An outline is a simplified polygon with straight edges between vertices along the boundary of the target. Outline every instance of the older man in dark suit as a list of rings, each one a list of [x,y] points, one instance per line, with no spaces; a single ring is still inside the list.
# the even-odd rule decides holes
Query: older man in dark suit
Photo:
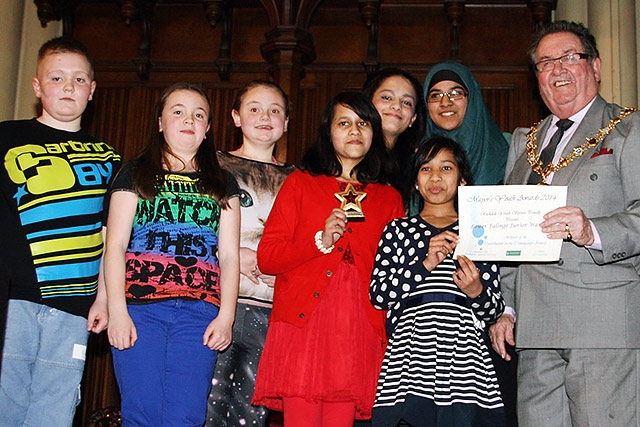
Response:
[[[579,426],[626,427],[638,425],[640,345],[640,114],[607,102],[598,95],[601,63],[594,36],[581,24],[560,21],[543,28],[534,36],[530,56],[535,67],[541,96],[552,114],[533,127],[515,129],[504,178],[507,184],[546,184],[568,186],[567,205],[547,213],[540,228],[551,239],[564,239],[559,261],[551,263],[527,263],[503,271],[503,294],[517,314],[514,342],[514,316],[506,313],[490,331],[494,348],[507,359],[504,342],[515,343],[519,352],[518,387],[518,415],[520,427],[575,427]]]

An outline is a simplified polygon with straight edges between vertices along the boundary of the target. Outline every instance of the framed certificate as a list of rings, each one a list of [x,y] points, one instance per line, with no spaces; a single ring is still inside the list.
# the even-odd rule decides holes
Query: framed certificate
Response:
[[[560,256],[562,239],[549,239],[541,230],[540,225],[544,220],[543,215],[556,208],[566,205],[567,186],[519,185],[499,185],[497,186],[462,186],[458,187],[459,242],[454,254],[454,259],[459,254],[463,254],[475,261],[515,261],[522,262],[529,261],[544,262],[557,261]]]

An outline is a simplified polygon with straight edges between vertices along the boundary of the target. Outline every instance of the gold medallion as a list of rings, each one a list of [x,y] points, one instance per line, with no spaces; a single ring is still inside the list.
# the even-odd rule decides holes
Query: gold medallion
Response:
[[[546,178],[550,173],[554,173],[566,166],[576,158],[580,157],[591,148],[595,146],[601,142],[620,122],[623,118],[638,110],[634,108],[628,107],[621,111],[617,117],[611,119],[607,127],[600,129],[593,137],[587,137],[585,142],[579,146],[575,146],[566,157],[561,157],[555,165],[551,162],[544,166],[539,160],[540,156],[536,151],[538,147],[536,143],[539,122],[532,126],[526,136],[527,140],[526,147],[527,159],[532,168],[533,172],[539,174],[542,178],[541,182],[537,185],[548,185]]]

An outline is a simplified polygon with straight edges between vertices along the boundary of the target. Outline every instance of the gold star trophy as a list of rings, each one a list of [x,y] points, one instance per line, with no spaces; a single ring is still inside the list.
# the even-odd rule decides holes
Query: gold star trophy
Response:
[[[364,191],[358,192],[350,182],[348,184],[344,191],[333,194],[341,203],[340,208],[345,211],[348,221],[361,222],[365,220],[365,217],[362,208],[361,203],[367,195]]]

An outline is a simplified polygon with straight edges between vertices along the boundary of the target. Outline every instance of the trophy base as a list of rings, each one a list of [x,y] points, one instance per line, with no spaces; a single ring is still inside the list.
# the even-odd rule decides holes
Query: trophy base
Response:
[[[346,212],[347,220],[349,222],[364,222],[365,220],[365,216],[362,214],[358,212],[358,213],[351,214],[348,212]]]

